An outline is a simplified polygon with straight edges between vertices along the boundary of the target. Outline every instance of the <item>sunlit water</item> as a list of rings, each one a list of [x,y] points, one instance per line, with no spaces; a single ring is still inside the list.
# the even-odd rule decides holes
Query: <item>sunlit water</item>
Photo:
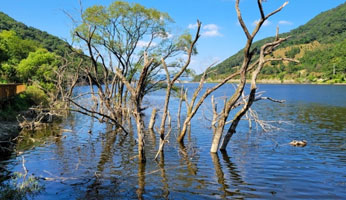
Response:
[[[153,161],[159,141],[158,134],[147,132],[146,137],[146,146],[147,164],[139,165],[136,156],[136,135],[125,135],[110,130],[105,125],[79,114],[73,114],[59,126],[72,132],[64,130],[44,131],[43,135],[63,135],[58,137],[46,136],[35,140],[36,146],[31,146],[32,140],[19,143],[16,152],[10,157],[0,162],[2,180],[14,172],[22,172],[22,155],[26,160],[25,165],[30,174],[34,174],[45,189],[31,198],[38,199],[136,199],[140,197],[147,199],[246,199],[250,198],[261,199],[346,199],[346,86],[294,85],[259,85],[259,91],[267,91],[262,95],[287,100],[282,104],[265,101],[256,102],[254,108],[262,120],[281,122],[272,124],[279,128],[265,133],[254,125],[250,132],[247,121],[242,121],[228,146],[227,153],[209,154],[212,136],[212,132],[210,128],[211,110],[210,98],[208,98],[192,122],[191,133],[186,137],[185,148],[180,147],[176,142],[176,116],[179,99],[172,99],[170,109],[172,116],[173,129],[169,142],[165,147],[164,160]],[[162,108],[164,92],[156,92],[146,98],[146,103]],[[228,96],[235,86],[230,84],[223,87],[214,94],[220,106],[224,96]],[[307,140],[309,145],[303,147],[294,147],[287,144],[294,139]],[[197,84],[185,84],[191,93]],[[152,109],[147,109],[146,121]],[[213,85],[206,84],[205,88]]]

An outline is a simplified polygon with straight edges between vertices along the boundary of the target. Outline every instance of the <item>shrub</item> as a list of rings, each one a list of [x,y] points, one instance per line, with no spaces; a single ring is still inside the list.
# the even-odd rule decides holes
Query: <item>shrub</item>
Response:
[[[44,105],[44,106],[48,105],[48,97],[43,90],[39,88],[39,87],[35,85],[30,85],[32,86],[28,86],[26,92],[25,92],[28,96],[33,102],[36,105]]]
[[[28,96],[26,93],[22,93],[18,95],[17,95],[10,99],[6,100],[0,102],[0,119],[3,120],[15,120],[18,113],[19,112],[25,110],[26,110],[32,105],[32,101]]]

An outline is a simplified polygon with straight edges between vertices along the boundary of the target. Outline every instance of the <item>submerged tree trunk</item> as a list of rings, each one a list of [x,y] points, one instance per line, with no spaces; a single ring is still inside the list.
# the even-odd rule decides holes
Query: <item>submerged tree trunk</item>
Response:
[[[142,128],[142,121],[141,116],[139,111],[138,113],[138,108],[134,114],[136,122],[137,131],[138,139],[138,157],[139,161],[143,163],[146,162],[145,152],[144,145],[144,134]]]
[[[226,103],[224,107],[223,111],[218,122],[218,126],[213,138],[212,145],[210,151],[212,153],[217,153],[219,145],[226,122],[230,112],[242,94],[246,83],[246,77],[250,63],[254,54],[256,49],[251,49],[253,41],[258,32],[266,20],[270,17],[278,12],[284,7],[286,6],[288,2],[286,2],[280,7],[274,11],[267,15],[265,15],[263,9],[261,0],[258,0],[258,5],[261,16],[261,18],[258,22],[251,35],[248,29],[244,22],[239,8],[239,4],[240,0],[236,0],[236,10],[238,18],[239,23],[243,30],[247,38],[247,41],[244,50],[243,49],[244,55],[243,62],[240,71],[240,82],[235,92],[231,97]],[[234,123],[234,131],[235,129],[238,123]],[[232,129],[229,135],[233,134],[233,127]],[[254,63],[261,63],[261,57],[260,60]],[[251,104],[250,104],[246,106],[251,106]]]
[[[189,100],[185,99],[188,109],[186,118],[184,122],[183,127],[179,134],[178,138],[178,142],[182,143],[184,139],[186,133],[187,127],[190,123],[192,119],[197,112],[204,101],[210,94],[225,84],[230,80],[235,77],[240,75],[242,71],[240,70],[230,75],[224,79],[219,83],[213,87],[212,88],[208,88],[205,93],[201,96],[195,106],[195,104],[194,104],[204,84],[204,80],[205,80],[207,74],[206,73],[208,69],[207,69],[203,75],[200,81],[199,86],[194,92],[193,97],[190,103],[186,102]],[[248,71],[252,70],[255,66],[256,62],[254,64],[250,66],[247,70]]]
[[[177,117],[177,129],[179,133],[181,130],[181,113],[182,103],[184,99],[184,89],[182,86],[181,90],[179,102]]]
[[[155,157],[156,160],[158,155],[160,151],[163,151],[163,147],[165,142],[165,134],[164,136],[166,121],[168,111],[168,107],[171,96],[171,92],[173,87],[175,83],[181,76],[186,70],[189,65],[191,61],[191,58],[193,54],[195,46],[200,36],[201,21],[197,21],[197,31],[194,39],[187,50],[187,59],[184,64],[180,69],[177,74],[175,74],[171,81],[170,77],[171,77],[169,72],[168,67],[164,59],[161,59],[161,62],[165,71],[166,75],[167,86],[165,100],[162,117],[160,128],[160,146],[158,152]]]
[[[216,125],[218,116],[217,109],[217,104],[215,103],[214,96],[211,97],[212,109],[213,115],[212,119],[211,126],[213,130],[214,133],[216,130]]]
[[[157,109],[155,108],[153,108],[150,120],[148,127],[148,129],[152,131],[154,127],[155,123],[155,121],[157,113]]]
[[[279,45],[288,39],[288,37],[279,39],[278,34],[278,30],[277,28],[276,38],[274,42],[264,44],[261,48],[260,53],[259,62],[257,68],[253,71],[251,81],[251,87],[249,96],[242,109],[238,111],[233,120],[231,125],[228,130],[221,145],[220,150],[225,150],[230,139],[236,131],[237,126],[241,119],[247,112],[249,110],[253,103],[256,99],[255,97],[257,88],[256,81],[259,74],[265,63],[272,59],[265,59],[265,56],[272,52],[274,48],[275,47]],[[296,60],[287,58],[280,58],[277,60],[285,60],[290,61],[297,62]]]

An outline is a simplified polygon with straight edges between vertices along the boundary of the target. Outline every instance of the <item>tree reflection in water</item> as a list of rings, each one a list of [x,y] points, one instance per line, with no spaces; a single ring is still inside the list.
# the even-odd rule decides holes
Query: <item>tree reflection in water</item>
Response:
[[[244,197],[244,193],[243,195],[239,190],[231,191],[234,188],[239,188],[240,185],[246,185],[238,171],[236,165],[232,163],[226,151],[222,151],[221,153],[222,155],[223,161],[227,170],[226,175],[225,174],[222,165],[220,161],[219,156],[217,153],[211,153],[211,158],[214,166],[215,172],[217,178],[217,182],[221,185],[220,186],[219,190],[223,192],[219,197],[224,198],[232,196],[237,196]],[[230,180],[229,181],[226,177],[230,178]],[[230,183],[231,185],[228,184]]]

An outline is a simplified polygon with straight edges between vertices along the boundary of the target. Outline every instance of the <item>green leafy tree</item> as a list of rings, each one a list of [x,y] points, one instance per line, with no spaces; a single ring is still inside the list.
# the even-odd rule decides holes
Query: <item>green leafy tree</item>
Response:
[[[0,34],[0,71],[2,79],[4,79],[10,82],[14,82],[18,81],[16,74],[16,67],[19,62],[23,59],[27,57],[29,53],[35,51],[38,45],[34,42],[29,40],[24,40],[17,36],[17,34],[13,31],[2,31]]]
[[[198,35],[193,39],[190,34],[185,33],[180,36],[172,37],[169,33],[169,24],[173,22],[167,13],[161,12],[152,8],[147,8],[137,3],[130,3],[123,1],[116,1],[108,6],[100,6],[96,5],[88,8],[82,13],[81,19],[81,23],[76,24],[74,31],[75,39],[89,54],[91,66],[81,69],[85,72],[90,85],[94,106],[90,105],[82,105],[75,101],[71,101],[86,113],[91,114],[102,121],[106,118],[116,125],[120,127],[124,116],[132,114],[136,120],[137,127],[139,160],[145,161],[144,150],[144,139],[142,129],[142,124],[141,113],[143,109],[142,104],[144,96],[150,92],[156,90],[162,86],[162,77],[158,75],[165,71],[162,63],[167,63],[169,70],[179,77],[186,68],[190,62],[192,54],[197,52],[195,48],[196,38],[198,39]],[[171,62],[176,58],[180,58],[183,54],[188,55],[185,62]],[[116,74],[111,78],[109,78],[111,74]],[[102,78],[97,75],[102,73]],[[97,92],[93,89],[97,86]]]
[[[38,81],[45,89],[49,90],[53,89],[53,82],[55,74],[54,72],[57,68],[59,64],[59,57],[54,53],[52,53],[45,49],[39,48],[35,52],[31,52],[27,58],[22,60],[18,65],[17,70],[21,81],[26,82],[30,80],[34,81]]]
[[[168,14],[152,8],[147,8],[137,3],[130,3],[123,1],[116,1],[108,6],[103,6],[97,5],[87,8],[82,14],[81,19],[81,23],[76,25],[74,32],[76,42],[80,42],[81,46],[85,45],[91,59],[92,66],[87,70],[92,83],[103,83],[110,86],[109,75],[119,70],[129,83],[135,83],[139,78],[141,72],[144,66],[144,51],[153,61],[149,68],[145,77],[143,89],[140,96],[140,101],[143,99],[144,95],[159,88],[159,82],[151,81],[161,78],[157,75],[162,71],[161,58],[166,59],[178,56],[186,52],[189,46],[192,42],[192,38],[190,34],[186,33],[176,37],[171,37],[169,33],[169,24],[173,22]],[[116,81],[108,88],[104,90],[118,89],[117,102],[121,104],[127,100],[125,83],[121,81]],[[176,69],[181,67],[183,62],[178,63],[170,63],[170,69]],[[197,53],[195,47],[193,53]],[[102,73],[103,77],[98,76]]]
[[[38,44],[33,41],[29,40],[24,40],[17,36],[17,34],[13,31],[12,30],[8,31],[4,30],[5,31],[0,32],[0,48],[2,53],[2,57],[8,58],[8,62],[10,62],[14,64],[18,63],[21,59],[25,58],[28,56],[29,52],[35,51],[37,45]]]

